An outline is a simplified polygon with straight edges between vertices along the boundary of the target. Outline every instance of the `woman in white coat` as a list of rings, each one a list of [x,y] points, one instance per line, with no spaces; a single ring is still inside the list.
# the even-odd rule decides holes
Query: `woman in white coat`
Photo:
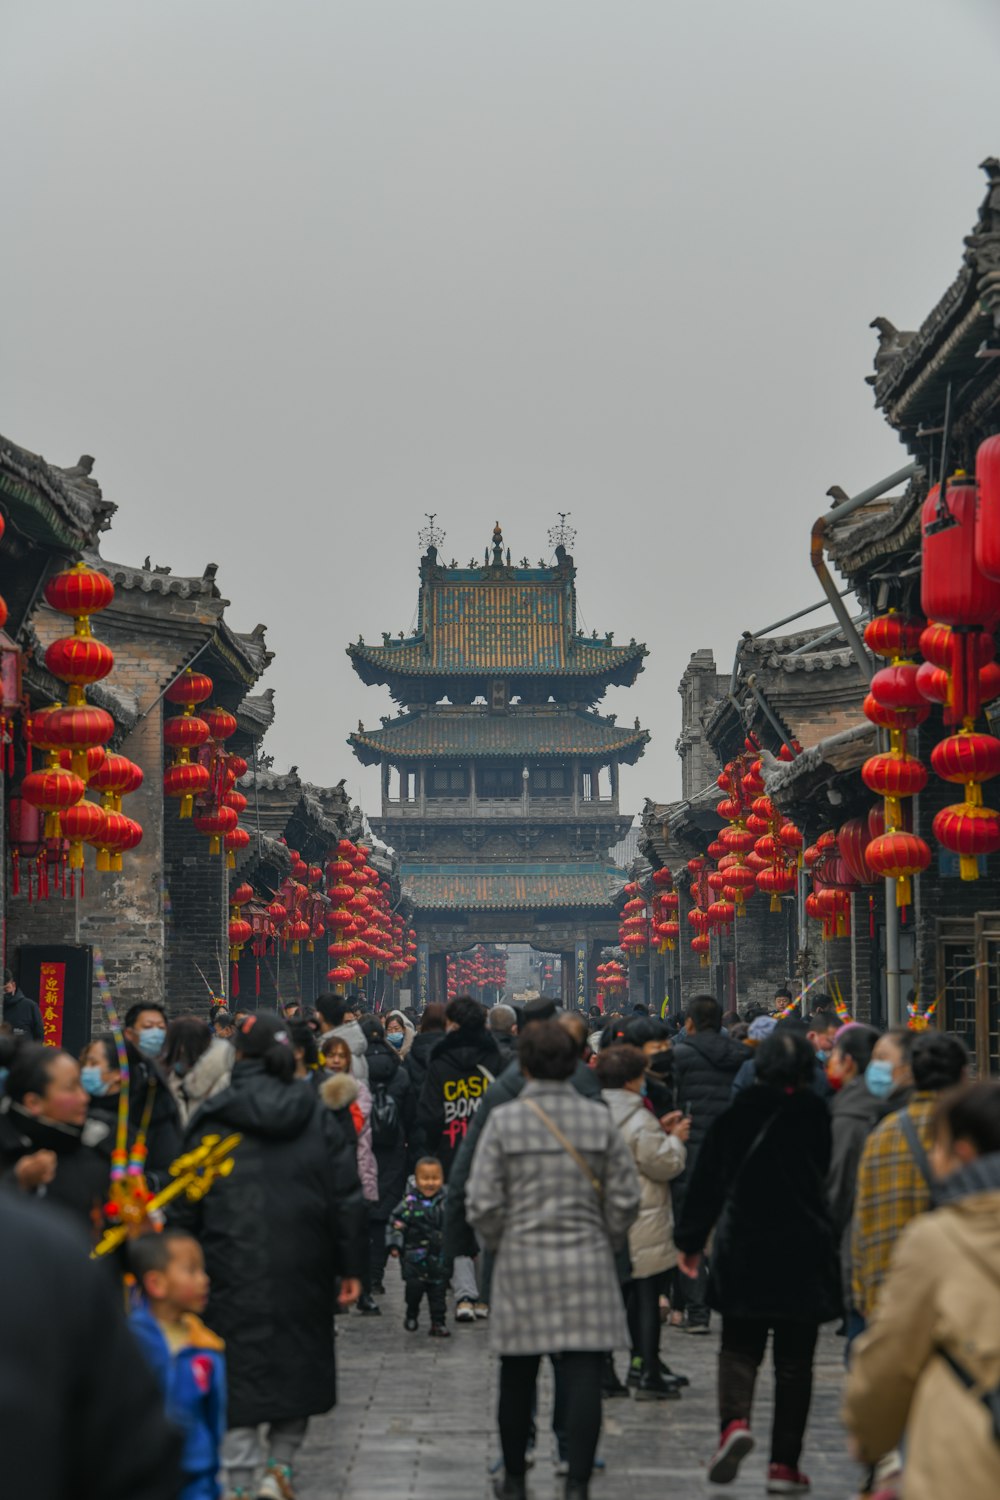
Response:
[[[686,1159],[685,1141],[691,1124],[678,1111],[659,1120],[646,1103],[645,1056],[640,1048],[616,1045],[601,1052],[596,1065],[604,1100],[636,1164],[641,1188],[640,1211],[627,1236],[632,1276],[624,1288],[632,1351],[632,1371],[639,1374],[636,1400],[676,1399],[679,1394],[679,1380],[664,1376],[659,1360],[659,1300],[668,1272],[676,1266],[670,1182],[683,1171]]]

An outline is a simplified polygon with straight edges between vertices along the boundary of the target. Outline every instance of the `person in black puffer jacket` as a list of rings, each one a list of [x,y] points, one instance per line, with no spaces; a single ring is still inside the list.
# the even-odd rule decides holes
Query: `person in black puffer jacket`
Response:
[[[382,1293],[387,1254],[386,1229],[392,1210],[402,1198],[406,1187],[408,1166],[408,1144],[416,1111],[416,1102],[409,1075],[395,1052],[387,1043],[381,1021],[375,1016],[365,1016],[360,1023],[368,1043],[369,1088],[372,1095],[372,1142],[378,1170],[379,1200],[369,1208],[369,1266],[365,1294]]]
[[[295,1057],[283,1021],[261,1011],[244,1018],[236,1036],[236,1058],[230,1087],[207,1101],[188,1130],[186,1148],[194,1148],[205,1134],[240,1134],[231,1174],[217,1180],[200,1202],[174,1201],[169,1219],[201,1240],[211,1284],[206,1323],[226,1341],[229,1378],[228,1431],[222,1452],[230,1489],[249,1493],[262,1459],[258,1429],[268,1424],[269,1463],[278,1492],[291,1487],[291,1464],[304,1438],[309,1416],[327,1412],[335,1403],[334,1306],[356,1301],[367,1256],[364,1208],[353,1150],[333,1114],[295,1076]]]
[[[88,1096],[81,1083],[79,1066],[68,1052],[27,1040],[2,1038],[0,1065],[10,1067],[0,1119],[0,1173],[26,1193],[40,1196],[45,1203],[68,1211],[93,1239],[98,1237],[109,1189],[113,1136],[110,1126],[100,1119],[88,1119]]]
[[[687,1147],[687,1163],[684,1173],[672,1183],[675,1222],[680,1219],[688,1186],[694,1175],[700,1150],[713,1123],[729,1107],[734,1077],[744,1063],[753,1056],[751,1049],[721,1034],[722,1009],[712,996],[702,995],[693,998],[687,1009],[684,1032],[678,1037],[672,1051],[675,1107],[691,1118],[691,1129]],[[677,1302],[685,1309],[685,1328],[692,1333],[708,1333],[710,1317],[707,1296],[707,1267],[703,1258],[698,1276],[694,1282],[678,1277],[676,1281]]]
[[[433,1049],[446,1033],[446,1005],[432,1001],[426,1007],[420,1019],[420,1025],[404,1060],[403,1064],[410,1079],[414,1101],[419,1103]],[[410,1143],[409,1162],[411,1169],[416,1159],[424,1150],[424,1133],[419,1120],[415,1120]]]
[[[503,1058],[486,1027],[486,1009],[469,996],[460,996],[449,1002],[446,1012],[449,1031],[433,1049],[418,1106],[417,1121],[423,1132],[421,1151],[440,1159],[446,1179],[489,1088],[503,1069]],[[481,1303],[472,1256],[464,1253],[454,1257],[453,1281],[457,1321],[468,1322],[486,1314]]]
[[[811,1397],[813,1360],[819,1326],[841,1313],[840,1269],[826,1186],[832,1151],[831,1113],[809,1088],[815,1061],[809,1041],[793,1033],[776,1031],[757,1050],[757,1084],[743,1092],[709,1128],[674,1235],[683,1274],[694,1273],[714,1226],[715,1234],[709,1281],[711,1303],[723,1316],[718,1375],[721,1441],[707,1475],[712,1483],[730,1483],[754,1442],[748,1425],[756,1375],[773,1330],[775,1397],[768,1491],[805,1494],[810,1483],[798,1466]]]

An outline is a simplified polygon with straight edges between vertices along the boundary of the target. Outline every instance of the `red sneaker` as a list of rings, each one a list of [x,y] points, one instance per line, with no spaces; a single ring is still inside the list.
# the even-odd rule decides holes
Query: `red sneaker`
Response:
[[[805,1494],[810,1491],[811,1485],[808,1476],[798,1469],[787,1465],[773,1463],[769,1465],[766,1492],[770,1494]]]
[[[732,1421],[723,1431],[718,1449],[708,1469],[708,1479],[715,1484],[724,1484],[732,1482],[737,1476],[739,1468],[743,1460],[753,1449],[755,1445],[747,1421]]]

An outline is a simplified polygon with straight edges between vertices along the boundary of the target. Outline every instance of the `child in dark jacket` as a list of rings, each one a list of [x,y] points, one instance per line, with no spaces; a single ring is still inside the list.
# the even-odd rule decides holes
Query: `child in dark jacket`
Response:
[[[209,1284],[201,1248],[195,1239],[179,1229],[144,1235],[131,1243],[128,1254],[140,1295],[130,1319],[131,1327],[163,1388],[167,1414],[182,1430],[184,1441],[182,1468],[184,1483],[179,1500],[218,1500],[221,1443],[226,1429],[226,1374],[223,1342],[197,1316],[206,1306]]]
[[[426,1291],[430,1310],[432,1337],[450,1337],[445,1325],[446,1313],[445,1293],[449,1272],[444,1252],[444,1221],[447,1192],[441,1163],[436,1157],[423,1157],[417,1162],[403,1199],[391,1213],[386,1235],[386,1243],[392,1258],[401,1258],[406,1300],[405,1329],[416,1332],[420,1304]]]

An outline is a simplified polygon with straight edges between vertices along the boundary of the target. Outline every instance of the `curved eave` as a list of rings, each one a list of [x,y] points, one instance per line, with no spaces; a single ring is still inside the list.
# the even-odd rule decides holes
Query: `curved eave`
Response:
[[[413,648],[423,644],[420,640],[409,639],[396,646],[370,647],[361,643],[353,643],[346,648],[354,669],[365,685],[386,685],[394,695],[406,700],[414,683],[455,682],[485,683],[499,675],[505,675],[512,683],[521,679],[536,681],[540,679],[566,680],[580,686],[582,693],[601,695],[609,686],[632,686],[643,669],[644,658],[649,652],[643,644],[621,648],[608,648],[611,660],[603,664],[598,661],[581,662],[579,666],[572,660],[557,669],[543,668],[536,670],[522,666],[510,666],[502,674],[495,668],[478,667],[473,664],[459,668],[439,668],[428,658],[422,662],[399,660],[404,650],[413,654]],[[588,654],[592,643],[587,642]]]
[[[432,760],[466,762],[472,759],[493,762],[500,760],[525,761],[579,759],[602,764],[615,760],[633,766],[643,753],[650,739],[649,731],[630,732],[619,741],[599,747],[586,746],[546,748],[534,747],[485,747],[481,750],[448,747],[411,749],[396,745],[382,735],[356,732],[350,735],[347,742],[360,762],[365,765],[378,765],[384,760],[393,765],[401,764],[414,765]]]

